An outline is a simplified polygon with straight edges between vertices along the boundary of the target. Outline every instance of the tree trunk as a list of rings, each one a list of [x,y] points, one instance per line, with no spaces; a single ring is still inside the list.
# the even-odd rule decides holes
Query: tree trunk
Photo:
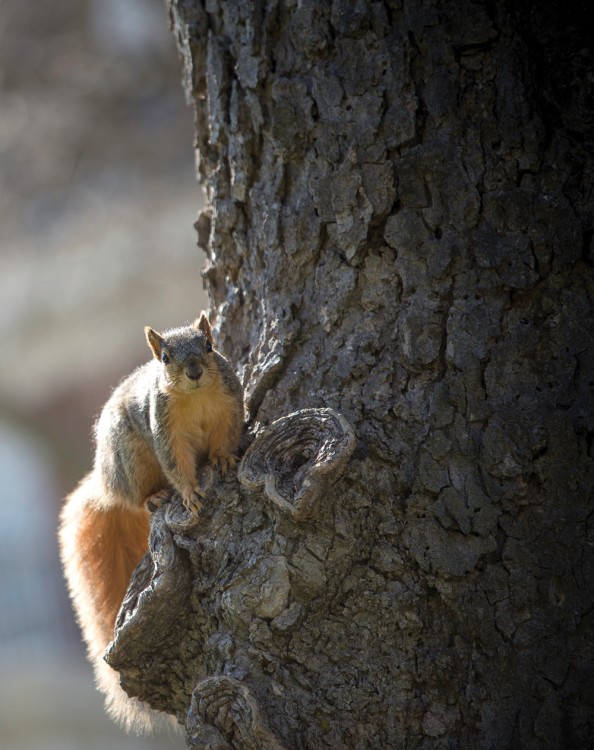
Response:
[[[208,510],[194,525],[178,502],[155,512],[150,556],[137,572],[109,657],[127,690],[185,723],[189,748],[349,748],[587,748],[594,735],[592,635],[594,432],[592,133],[592,49],[581,4],[477,2],[327,0],[288,2],[169,0],[172,22],[184,63],[186,90],[195,110],[199,169],[211,205],[196,224],[210,262],[205,275],[224,350],[243,374],[249,416],[248,449],[237,478],[211,481]]]

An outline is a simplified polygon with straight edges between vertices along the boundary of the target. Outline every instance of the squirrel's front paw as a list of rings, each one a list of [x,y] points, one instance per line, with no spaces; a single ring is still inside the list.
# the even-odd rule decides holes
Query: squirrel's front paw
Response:
[[[185,508],[191,513],[198,516],[202,508],[201,498],[203,498],[204,494],[201,488],[197,485],[191,490],[182,495],[182,501]]]
[[[153,512],[160,508],[162,504],[170,499],[171,495],[171,489],[163,489],[146,498],[144,505],[147,510],[152,513]]]
[[[209,458],[210,462],[219,467],[222,475],[224,476],[230,468],[236,465],[238,459],[233,454],[220,452],[210,456]]]

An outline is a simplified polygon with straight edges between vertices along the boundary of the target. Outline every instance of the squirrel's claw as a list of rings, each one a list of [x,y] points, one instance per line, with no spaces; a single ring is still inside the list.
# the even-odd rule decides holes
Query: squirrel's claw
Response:
[[[227,453],[218,453],[210,458],[211,463],[220,468],[221,475],[225,475],[229,469],[235,466],[237,462],[237,458],[235,455]]]
[[[205,496],[201,488],[197,485],[189,493],[182,495],[182,501],[185,508],[191,513],[198,516],[202,508],[201,498]]]

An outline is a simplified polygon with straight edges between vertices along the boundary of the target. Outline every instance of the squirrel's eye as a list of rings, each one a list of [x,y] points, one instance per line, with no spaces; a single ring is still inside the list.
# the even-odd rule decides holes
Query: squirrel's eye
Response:
[[[169,355],[166,352],[162,352],[161,356],[161,360],[163,364],[167,365],[170,363],[170,359]]]
[[[206,343],[206,347],[205,347],[207,352],[212,352],[212,346],[210,342],[208,340]]]

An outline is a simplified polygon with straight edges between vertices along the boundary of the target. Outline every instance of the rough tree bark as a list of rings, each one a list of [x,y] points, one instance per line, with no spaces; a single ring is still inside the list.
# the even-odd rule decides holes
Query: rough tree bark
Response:
[[[205,516],[196,524],[176,501],[155,513],[150,554],[136,573],[108,659],[120,670],[125,689],[181,720],[193,748],[587,748],[594,734],[592,633],[593,599],[593,355],[592,52],[581,4],[354,0],[169,0],[172,23],[184,63],[185,87],[195,110],[199,170],[211,205],[196,222],[200,241],[208,252],[207,282],[223,348],[243,373],[249,411],[249,447],[237,476],[220,481],[204,470],[211,487]]]

